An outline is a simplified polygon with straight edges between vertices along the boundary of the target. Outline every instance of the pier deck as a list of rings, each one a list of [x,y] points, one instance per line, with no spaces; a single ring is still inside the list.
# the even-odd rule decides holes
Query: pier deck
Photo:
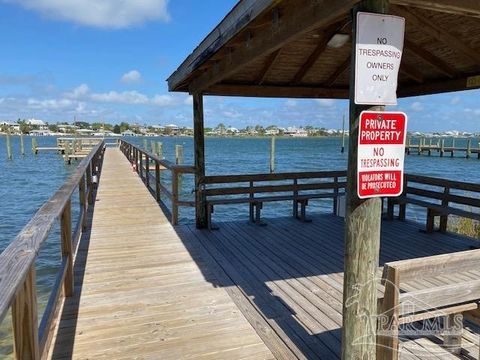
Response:
[[[215,286],[216,281],[212,272],[199,270],[202,260],[197,259],[198,252],[187,249],[155,201],[119,150],[107,148],[95,206],[91,218],[91,231],[82,239],[75,263],[75,295],[65,300],[56,334],[49,353],[50,358],[99,359],[145,358],[160,359],[200,358],[217,359],[231,358],[266,359],[274,357],[228,295],[225,289]]]
[[[74,297],[65,299],[57,334],[49,354],[53,358],[146,358],[177,359],[182,358],[257,359],[330,359],[341,358],[341,340],[343,276],[343,219],[332,215],[315,216],[312,223],[303,223],[289,218],[268,220],[264,227],[241,222],[221,223],[218,231],[197,230],[193,225],[171,226],[152,196],[119,150],[107,148],[89,234],[82,239],[75,264],[76,291]],[[422,226],[413,222],[385,221],[382,226],[380,263],[465,250],[478,246],[478,242],[451,234],[426,234],[418,231]],[[439,359],[459,359],[441,348],[442,338],[420,336],[402,339],[400,359],[421,359],[427,356]],[[479,278],[480,270],[407,283],[406,290]],[[466,321],[463,336],[462,358],[479,359],[478,328]],[[383,297],[383,289],[379,285],[378,296]]]

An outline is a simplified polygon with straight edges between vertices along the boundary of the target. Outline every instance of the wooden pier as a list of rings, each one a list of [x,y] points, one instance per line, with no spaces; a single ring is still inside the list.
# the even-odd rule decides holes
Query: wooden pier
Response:
[[[472,143],[472,139],[467,139],[467,145],[462,147],[455,146],[455,139],[450,140],[450,145],[446,144],[444,139],[440,139],[433,143],[432,138],[428,143],[424,138],[420,138],[418,144],[412,144],[410,138],[407,144],[405,150],[407,155],[416,154],[421,155],[426,154],[430,157],[433,153],[437,153],[441,157],[447,156],[454,157],[456,154],[466,158],[477,157],[477,159],[480,159],[480,142],[478,143],[476,148]]]

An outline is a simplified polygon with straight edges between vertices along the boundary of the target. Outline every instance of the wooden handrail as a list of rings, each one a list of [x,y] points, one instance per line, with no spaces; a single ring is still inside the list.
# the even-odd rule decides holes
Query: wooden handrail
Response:
[[[118,139],[119,143],[120,149],[130,162],[136,167],[136,171],[139,175],[141,179],[145,181],[147,188],[154,193],[157,202],[165,205],[161,198],[161,194],[166,195],[171,202],[171,221],[175,226],[178,222],[179,210],[179,206],[195,206],[191,201],[185,201],[180,199],[180,182],[179,177],[183,174],[192,174],[196,171],[193,166],[177,164],[167,160],[160,158],[154,154],[131,143],[122,139]],[[172,187],[170,192],[161,182],[161,170],[166,170],[171,171],[172,177]],[[155,163],[155,169],[150,169],[150,162]],[[161,165],[164,169],[160,169]],[[151,180],[154,182],[152,185]]]
[[[47,345],[51,326],[58,301],[61,292],[59,289],[63,284],[65,296],[70,296],[73,292],[73,258],[75,254],[78,240],[85,227],[85,220],[88,203],[92,203],[93,190],[92,171],[97,174],[100,169],[104,144],[102,140],[80,163],[74,172],[53,196],[40,208],[29,222],[17,236],[0,255],[0,323],[4,318],[12,305],[13,329],[16,359],[29,358],[38,359],[43,353]],[[60,219],[62,239],[62,265],[50,297],[39,328],[37,318],[35,280],[35,260],[42,246],[58,218]],[[80,214],[79,225],[73,235],[71,231],[71,197],[78,187],[80,192]]]

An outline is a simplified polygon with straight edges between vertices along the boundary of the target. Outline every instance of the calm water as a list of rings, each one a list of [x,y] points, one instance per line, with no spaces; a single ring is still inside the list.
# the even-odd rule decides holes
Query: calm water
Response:
[[[31,137],[24,137],[26,155],[20,155],[20,144],[19,137],[12,137],[13,153],[14,157],[13,161],[7,161],[5,137],[0,136],[0,197],[1,201],[0,214],[0,252],[11,242],[38,209],[62,184],[76,166],[66,165],[56,152],[45,152],[35,156],[31,151]],[[258,138],[243,139],[239,138],[206,138],[206,167],[207,175],[226,174],[269,173],[270,140]],[[345,170],[347,162],[347,153],[340,154],[341,139],[337,138],[291,138],[276,140],[276,172],[295,171]],[[435,153],[432,157],[412,155],[406,157],[406,172],[477,183],[480,176],[480,161],[475,158],[471,159],[446,157],[440,159]],[[37,262],[37,278],[40,303],[44,303],[47,297],[60,260],[59,232],[57,226],[43,247]],[[193,164],[193,138],[164,137],[162,138],[148,138],[149,143],[153,140],[163,142],[164,158],[174,161],[176,145],[184,145],[184,164]],[[215,220],[246,220],[248,216],[248,206],[222,206],[215,210]],[[284,203],[265,204],[263,212],[264,217],[290,216],[291,206]],[[0,328],[0,356],[10,352],[9,337],[9,323],[8,318]],[[331,201],[312,201],[308,212],[331,211]],[[193,183],[191,176],[186,176],[183,181],[182,198],[192,199]],[[193,210],[188,208],[181,208],[181,222],[192,222]],[[38,137],[39,146],[55,146],[56,140],[51,137]],[[139,145],[143,144],[142,138],[128,138],[128,140]],[[422,220],[424,211],[416,213],[414,211],[409,214]],[[466,140],[456,139],[456,146],[465,146]],[[74,218],[77,211],[77,195],[73,202]],[[476,138],[471,144],[479,144]],[[450,146],[450,140],[446,140],[446,146]],[[164,180],[169,181],[167,174]]]

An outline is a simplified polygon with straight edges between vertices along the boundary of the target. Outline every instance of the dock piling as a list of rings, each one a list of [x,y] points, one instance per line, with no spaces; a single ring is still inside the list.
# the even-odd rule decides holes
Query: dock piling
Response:
[[[471,139],[470,137],[467,141],[466,157],[467,159],[470,158],[471,152]]]
[[[275,137],[272,137],[271,139],[270,152],[270,173],[274,173],[275,171]]]
[[[163,159],[163,146],[162,142],[157,142],[157,148],[156,153],[157,151],[157,157],[160,157],[158,158]]]
[[[7,154],[7,158],[8,160],[12,160],[12,155],[11,140],[10,135],[8,132],[6,135],[6,140]]]
[[[36,155],[38,154],[38,146],[36,138],[32,138],[31,142],[32,144],[32,153]]]
[[[22,156],[26,155],[25,154],[24,142],[24,138],[23,134],[20,134],[20,151]]]
[[[148,151],[148,146],[147,139],[145,138],[143,138],[143,146],[145,151]]]
[[[342,140],[341,153],[344,153],[345,149],[345,114],[343,114],[342,125]]]
[[[175,145],[175,161],[177,165],[181,164],[183,163],[184,153],[183,145]]]

